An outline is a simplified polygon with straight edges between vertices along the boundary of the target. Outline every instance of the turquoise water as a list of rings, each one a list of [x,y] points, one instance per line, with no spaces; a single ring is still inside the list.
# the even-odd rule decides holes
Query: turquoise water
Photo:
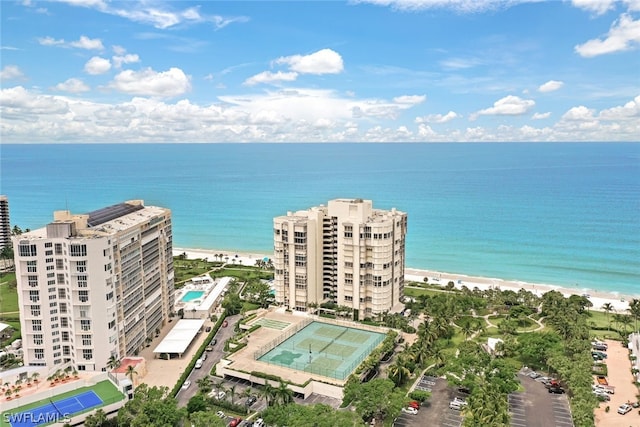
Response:
[[[188,291],[181,299],[182,302],[189,302],[198,299],[202,297],[204,293],[204,291]]]
[[[9,196],[11,223],[26,228],[38,228],[52,220],[52,211],[67,208],[79,214],[130,199],[143,198],[146,203],[169,207],[173,213],[174,246],[272,253],[272,217],[327,202],[334,197],[372,198],[375,207],[408,211],[407,266],[410,267],[640,295],[640,143],[474,143],[410,144],[116,144],[0,145],[1,171],[0,192]]]
[[[280,344],[262,356],[258,360],[268,363],[288,368],[343,380],[352,373],[355,369],[385,338],[385,334],[352,328],[333,325],[314,321]]]

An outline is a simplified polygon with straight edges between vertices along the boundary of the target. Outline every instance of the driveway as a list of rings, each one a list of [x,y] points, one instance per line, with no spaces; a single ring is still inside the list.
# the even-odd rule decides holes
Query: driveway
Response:
[[[511,427],[546,427],[550,426],[565,427],[573,427],[573,423],[568,400],[566,394],[557,394],[549,393],[545,386],[540,382],[536,381],[521,372],[518,377],[525,390],[522,392],[513,393],[509,395],[509,404],[511,415]]]
[[[224,348],[225,341],[233,336],[235,324],[243,317],[240,314],[226,317],[228,324],[226,328],[221,327],[215,335],[217,342],[212,352],[207,352],[207,358],[204,362],[202,368],[192,370],[187,379],[191,381],[191,386],[187,389],[181,389],[176,397],[178,401],[178,406],[186,406],[188,401],[198,392],[197,381],[203,377],[208,376],[213,366],[225,355]],[[214,377],[211,377],[213,382]]]

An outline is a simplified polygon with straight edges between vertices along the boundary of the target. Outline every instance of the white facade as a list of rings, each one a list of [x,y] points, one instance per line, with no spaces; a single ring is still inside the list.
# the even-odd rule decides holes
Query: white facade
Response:
[[[11,231],[8,199],[5,195],[0,195],[0,252],[6,247],[11,247]]]
[[[13,237],[25,365],[54,367],[69,363],[81,370],[99,371],[105,368],[111,355],[119,358],[136,354],[166,321],[173,309],[174,297],[171,219],[171,210],[158,207],[145,207],[142,201],[135,200],[108,207],[83,215],[73,215],[68,211],[54,211],[54,221],[43,228]]]
[[[363,318],[385,312],[401,301],[404,285],[405,251],[405,240],[407,229],[407,214],[393,209],[389,211],[373,209],[372,200],[352,199],[337,199],[329,201],[328,206],[320,206],[274,218],[274,258],[275,276],[274,281],[276,302],[294,310],[306,311],[309,305],[328,301],[357,310],[356,317]]]

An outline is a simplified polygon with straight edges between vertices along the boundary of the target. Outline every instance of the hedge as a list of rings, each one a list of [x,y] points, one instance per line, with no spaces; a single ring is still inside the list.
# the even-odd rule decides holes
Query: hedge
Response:
[[[217,321],[207,337],[203,342],[196,352],[195,356],[190,362],[187,366],[174,387],[171,392],[171,396],[176,397],[182,386],[191,372],[194,368],[196,361],[201,357],[205,350],[208,345],[220,328],[226,316],[226,310]]]

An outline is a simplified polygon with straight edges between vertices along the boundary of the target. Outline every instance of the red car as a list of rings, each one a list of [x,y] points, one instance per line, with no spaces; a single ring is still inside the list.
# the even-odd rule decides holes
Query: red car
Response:
[[[235,418],[229,423],[229,427],[236,427],[242,422],[242,418]]]
[[[419,409],[420,407],[420,406],[419,402],[415,401],[411,401],[408,406],[415,409]]]
[[[222,327],[226,328],[228,326],[228,322],[226,321],[227,320],[223,321]]]

